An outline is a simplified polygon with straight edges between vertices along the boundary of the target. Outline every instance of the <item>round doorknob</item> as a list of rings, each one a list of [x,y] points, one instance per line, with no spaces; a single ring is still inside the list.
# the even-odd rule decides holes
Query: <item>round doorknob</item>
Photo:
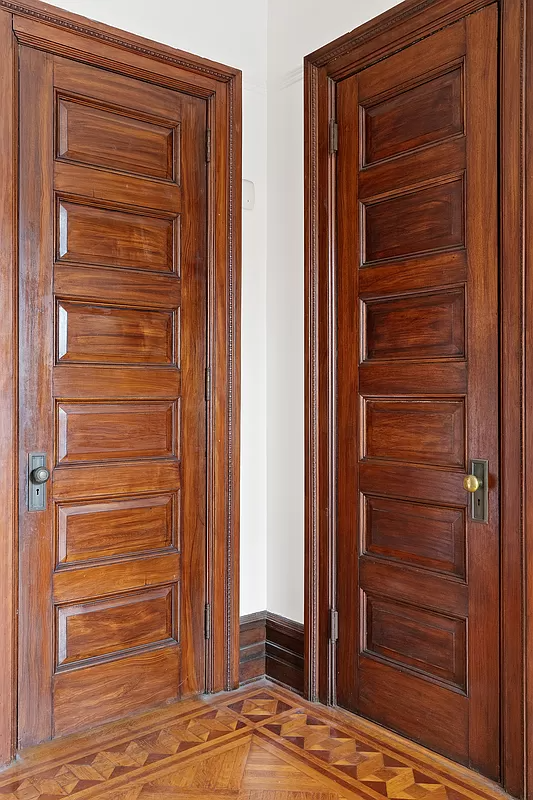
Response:
[[[44,484],[49,480],[50,476],[50,471],[46,467],[42,466],[33,470],[31,474],[31,479],[34,483],[39,484]]]
[[[468,492],[473,493],[477,491],[482,485],[481,481],[474,475],[470,474],[465,477],[463,483],[464,487]]]

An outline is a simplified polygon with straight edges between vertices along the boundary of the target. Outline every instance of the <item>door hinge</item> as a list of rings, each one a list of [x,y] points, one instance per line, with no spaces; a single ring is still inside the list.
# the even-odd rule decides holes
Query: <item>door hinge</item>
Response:
[[[211,370],[208,366],[205,371],[205,393],[206,401],[211,401]]]
[[[330,642],[337,642],[338,638],[338,611],[330,608]]]
[[[207,128],[206,131],[206,161],[208,164],[211,160],[211,129]]]
[[[208,640],[211,638],[211,607],[209,603],[205,605],[204,629],[205,633],[205,639]]]
[[[330,153],[338,152],[338,125],[336,121],[332,119],[329,124],[329,147]]]

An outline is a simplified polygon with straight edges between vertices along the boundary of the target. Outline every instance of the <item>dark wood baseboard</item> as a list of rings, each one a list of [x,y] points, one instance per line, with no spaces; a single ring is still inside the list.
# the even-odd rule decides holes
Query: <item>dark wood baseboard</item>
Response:
[[[241,685],[264,676],[266,671],[265,663],[266,639],[266,610],[241,617],[240,622],[240,647],[239,676]]]
[[[272,613],[264,611],[241,617],[240,623],[240,683],[244,684],[265,676],[272,680],[301,694],[304,688],[304,630],[303,625]]]

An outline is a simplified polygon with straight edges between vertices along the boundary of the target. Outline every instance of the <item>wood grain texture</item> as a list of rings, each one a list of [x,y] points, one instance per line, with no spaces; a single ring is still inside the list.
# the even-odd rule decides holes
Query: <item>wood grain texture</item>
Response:
[[[241,685],[265,676],[279,684],[299,693],[303,694],[304,678],[304,634],[302,625],[279,615],[265,611],[241,617],[240,636],[241,647],[240,652],[240,674]]]
[[[265,671],[266,611],[262,611],[240,617],[240,650],[239,677],[241,685],[265,676]]]
[[[57,360],[61,362],[68,362],[122,364],[145,364],[168,365],[174,363],[174,340],[175,320],[174,313],[170,311],[152,311],[91,305],[61,301],[57,308],[58,347]]]
[[[179,435],[179,423],[176,419],[176,403],[167,401],[153,402],[132,401],[131,403],[59,403],[57,407],[56,448],[58,464],[85,463],[97,461],[151,458],[168,458],[179,454],[176,440]]]
[[[449,573],[461,578],[465,576],[466,559],[465,536],[465,508],[448,508],[381,497],[364,496],[362,552],[387,558],[420,567]]]
[[[50,502],[46,511],[38,513],[26,512],[27,470],[26,465],[27,453],[34,451],[47,453],[49,468],[53,450],[53,416],[50,412],[54,338],[52,305],[53,223],[53,185],[48,163],[53,152],[53,64],[51,55],[25,47],[19,54],[20,84],[26,86],[21,101],[19,125],[21,172],[19,178],[19,280],[20,352],[27,354],[19,366],[19,527],[19,574],[24,577],[19,586],[18,681],[19,708],[18,725],[19,746],[46,740],[52,735],[52,700],[50,686],[52,671],[52,628],[50,588],[53,559],[50,532],[52,510]],[[35,141],[35,131],[39,131],[39,145]],[[35,315],[35,307],[43,312]]]
[[[0,274],[0,488],[4,500],[0,507],[0,612],[3,622],[0,628],[0,763],[7,763],[13,755],[16,710],[17,657],[15,645],[17,594],[16,564],[17,560],[17,432],[17,364],[16,341],[17,312],[16,303],[17,269],[15,261],[16,244],[15,199],[16,172],[15,159],[16,102],[15,87],[16,68],[11,15],[2,10],[0,14],[0,44],[3,55],[0,68],[0,93],[4,111],[0,116],[0,169],[3,179],[0,183],[0,259],[2,266]]]
[[[462,179],[455,179],[451,181],[413,191],[407,194],[369,204],[364,204],[363,228],[362,232],[363,264],[386,259],[459,247],[464,244],[464,213],[463,200],[464,192]]]
[[[137,77],[144,81],[146,103],[130,116],[158,125],[162,121],[180,123],[179,89],[209,100],[213,159],[208,168],[210,185],[218,188],[209,195],[210,284],[212,291],[209,309],[217,308],[217,317],[208,318],[212,336],[209,357],[219,365],[212,399],[218,413],[211,418],[211,504],[216,510],[216,532],[209,544],[217,553],[217,577],[211,597],[214,613],[221,607],[220,626],[214,633],[210,646],[213,669],[208,671],[209,686],[222,686],[236,681],[238,625],[236,621],[238,581],[230,579],[238,548],[238,433],[239,393],[240,213],[240,72],[217,64],[32,1],[0,6],[0,15],[5,21],[5,58],[1,69],[3,113],[1,158],[8,178],[14,166],[13,131],[18,103],[12,92],[15,84],[9,56],[14,38],[58,58],[53,68],[59,89],[68,95],[85,96],[88,85],[95,87],[95,105],[109,106],[111,93],[116,92],[128,109],[135,108],[131,100],[137,93]],[[58,497],[72,500],[92,497],[91,483],[97,488],[97,496],[121,484],[134,493],[143,483],[135,468],[132,480],[124,471],[119,478],[82,468],[70,490],[60,473],[57,481]],[[162,398],[179,390],[179,380],[169,374],[168,379],[154,371],[149,382],[136,377],[126,383],[130,397],[149,391]],[[2,692],[0,702],[9,708],[0,720],[0,762],[14,753],[13,725],[10,695]],[[8,179],[1,184],[8,194],[1,206],[0,223],[4,253],[12,252],[14,244],[10,203],[14,198]],[[142,195],[152,208],[162,210],[169,199],[175,215],[180,207],[169,180],[171,191],[161,189],[153,183]],[[77,192],[82,175],[80,164],[58,164],[56,180],[68,193]],[[180,479],[173,465],[155,466],[154,491],[175,489]],[[96,170],[92,175],[94,194],[100,203],[117,203],[117,194]],[[117,171],[114,175],[127,202],[136,203],[140,193],[139,176],[133,176],[125,183]],[[109,382],[126,376],[108,372],[108,383],[91,378],[96,389],[99,385],[103,398],[110,397]],[[76,373],[63,370],[54,381],[54,391],[62,392]],[[12,644],[1,651],[8,665],[16,655],[8,624],[2,627]],[[3,352],[2,376],[16,392],[8,358]],[[15,597],[2,595],[2,614],[8,620]],[[9,390],[3,393],[2,422],[9,426]],[[9,290],[2,293],[3,320],[10,323]],[[124,302],[143,307],[138,283],[135,296]],[[160,294],[150,289],[156,307],[165,307]],[[69,383],[77,388],[73,397],[83,399],[80,380]],[[72,296],[86,300],[87,288]],[[1,568],[9,571],[10,558],[3,559]],[[2,672],[2,678],[11,679],[8,666]],[[169,287],[168,295],[176,298],[176,290]],[[75,51],[77,63],[68,59]],[[9,282],[9,272],[1,274]]]
[[[63,735],[73,731],[86,729],[109,719],[123,717],[129,713],[162,704],[176,693],[176,687],[179,683],[181,650],[177,645],[142,653],[125,660],[110,661],[88,668],[57,673],[54,682],[54,735]]]
[[[282,685],[292,689],[299,694],[303,693],[304,685],[303,665],[304,651],[304,634],[303,625],[267,611],[266,620],[266,676]]]
[[[58,260],[87,264],[161,271],[177,271],[177,236],[178,226],[175,216],[158,217],[140,213],[127,212],[104,207],[61,200],[58,204],[58,221],[57,256]],[[143,199],[149,200],[143,193]]]
[[[243,800],[357,800],[366,797],[400,800],[405,794],[421,798],[437,797],[446,800],[503,800],[506,796],[497,786],[470,772],[360,718],[303,701],[301,697],[264,681],[225,696],[176,704],[114,724],[25,751],[18,762],[0,776],[0,792],[10,800],[18,800],[22,792],[31,793],[36,800],[89,795],[102,800],[149,800],[181,797],[208,800],[239,798]]]
[[[441,508],[446,491],[442,471],[454,471],[457,490],[473,453],[470,431],[481,425],[468,416],[464,397],[451,395],[453,379],[460,377],[449,368],[454,357],[464,361],[461,392],[486,389],[484,400],[476,394],[476,409],[486,402],[483,420],[486,436],[475,439],[474,450],[491,453],[491,480],[498,481],[497,454],[491,449],[497,424],[496,401],[487,402],[497,386],[498,372],[493,361],[490,372],[476,361],[483,349],[472,333],[497,311],[496,297],[488,288],[497,274],[494,232],[498,229],[490,180],[487,185],[488,200],[475,201],[484,169],[471,155],[484,149],[492,154],[491,177],[497,173],[494,146],[496,82],[494,37],[488,36],[491,56],[468,55],[457,89],[447,93],[433,77],[447,72],[449,64],[441,62],[441,50],[430,53],[427,42],[414,45],[393,56],[396,77],[387,59],[371,68],[371,78],[354,76],[341,84],[337,92],[339,128],[337,215],[338,226],[337,307],[338,397],[335,422],[338,485],[337,510],[338,547],[336,580],[339,617],[337,690],[340,703],[414,736],[414,728],[405,718],[408,707],[399,701],[395,711],[386,708],[395,691],[404,698],[411,692],[426,705],[424,734],[419,725],[418,738],[447,754],[482,766],[492,776],[498,776],[498,718],[492,703],[499,677],[492,671],[482,676],[472,664],[470,653],[474,647],[499,646],[493,625],[499,614],[494,602],[477,611],[470,598],[488,583],[498,583],[498,560],[493,551],[482,567],[478,557],[472,561],[473,537],[482,533],[469,525],[455,527],[452,549],[467,554],[469,569],[457,580],[394,557],[394,552],[354,555],[365,531],[360,490],[396,502],[421,500],[419,486],[426,484],[427,505]],[[379,198],[362,201],[353,174],[359,173],[365,133],[356,127],[357,109],[370,84],[383,101],[412,90],[405,82],[416,75],[418,86],[433,87],[435,104],[449,103],[448,117],[458,121],[457,130],[466,142],[455,150],[460,175],[449,178],[449,165],[435,137],[425,144],[424,159],[433,157],[432,178],[413,188],[411,171],[419,155],[396,153],[396,159],[364,167],[369,192],[374,168],[379,168]],[[408,294],[398,278],[394,294],[378,280],[381,291],[372,284],[372,261],[397,259],[403,266],[414,256],[420,265],[423,252],[451,251],[467,246],[468,307],[462,286],[450,289],[446,274],[440,292]],[[405,116],[405,131],[413,131],[405,150],[418,149],[419,124],[427,113],[427,93],[416,91],[393,113]],[[473,268],[481,242],[480,226],[469,223],[484,202],[488,202],[485,220],[491,223],[491,235],[486,237],[485,266]],[[360,243],[364,270],[368,272],[360,319],[353,320],[352,296],[358,293],[359,272],[352,268]],[[449,49],[475,47],[464,22],[458,22],[441,36],[450,37]],[[487,93],[484,109],[473,103],[464,107],[461,85],[465,81],[471,98],[477,80]],[[366,396],[361,390],[363,371],[352,345],[363,334],[363,348]],[[451,707],[455,718],[456,737],[439,734]],[[420,526],[404,517],[402,540],[417,536]],[[385,461],[397,464],[393,481],[378,477]],[[380,357],[381,346],[386,364],[373,384],[372,372]],[[477,73],[476,60],[486,59],[490,81]],[[440,374],[436,367],[440,346],[446,354]],[[426,359],[432,362],[422,383],[421,370]],[[476,182],[463,177],[464,170],[475,170]],[[420,117],[414,117],[411,104],[421,103]],[[465,496],[457,502],[467,520]],[[361,415],[352,399],[359,390]],[[472,18],[486,20],[491,12],[483,11]],[[424,470],[435,467],[434,484]],[[365,207],[358,227],[357,204]],[[440,398],[433,377],[444,390]],[[442,140],[449,138],[449,131],[441,129]],[[476,691],[469,680],[476,674]]]
[[[392,359],[407,359],[449,357],[462,357],[465,353],[464,291],[462,288],[433,294],[426,294],[367,301],[364,308],[364,322],[365,350],[363,356],[363,360]]]
[[[364,415],[365,433],[363,457],[369,459],[382,459],[407,463],[420,463],[434,466],[465,467],[465,413],[463,401],[411,400],[404,399],[386,400],[375,400],[367,399],[364,405]]]
[[[338,602],[344,609],[338,622],[342,640],[343,618],[351,620],[346,629],[353,642],[358,642],[360,610],[355,600],[347,613],[347,590],[342,591],[333,563],[346,564],[361,540],[361,529],[345,515],[340,523],[337,514],[340,503],[336,475],[350,475],[346,498],[356,496],[354,519],[363,505],[363,498],[358,493],[415,503],[464,508],[460,485],[447,474],[449,468],[424,468],[424,480],[417,481],[415,464],[406,471],[403,485],[394,466],[384,467],[377,459],[361,462],[359,487],[354,479],[352,468],[360,453],[365,452],[366,443],[360,441],[361,423],[354,397],[361,390],[368,402],[402,400],[410,395],[427,395],[438,401],[447,394],[452,402],[462,397],[468,389],[469,372],[463,365],[451,370],[447,389],[445,372],[452,362],[446,357],[446,366],[441,372],[438,358],[426,357],[428,362],[411,374],[412,361],[394,364],[394,355],[380,364],[369,361],[361,366],[357,381],[353,375],[342,385],[350,371],[349,363],[362,337],[356,319],[358,311],[348,279],[339,279],[339,264],[342,258],[342,235],[335,223],[343,213],[352,223],[347,241],[358,242],[358,226],[361,219],[359,204],[346,199],[343,193],[358,197],[361,185],[364,192],[362,201],[366,208],[390,208],[387,204],[408,198],[415,193],[452,184],[464,169],[475,169],[480,180],[488,167],[481,168],[479,162],[483,150],[492,154],[490,179],[486,183],[488,214],[494,221],[493,189],[496,161],[494,147],[498,113],[494,106],[496,93],[493,89],[482,104],[482,92],[477,93],[472,109],[468,110],[468,98],[473,96],[472,80],[479,80],[484,92],[497,83],[494,61],[496,48],[493,11],[476,14],[482,4],[451,2],[429,3],[422,8],[406,3],[308,57],[306,68],[306,196],[307,200],[306,253],[308,267],[306,304],[307,380],[307,522],[306,569],[308,574],[306,608],[309,654],[307,678],[311,697],[336,702],[335,675],[353,676],[357,666],[347,653],[337,654],[329,639],[328,611]],[[383,104],[458,68],[464,52],[474,41],[467,27],[481,18],[491,30],[482,39],[490,43],[491,55],[464,61],[465,106],[456,90],[447,95],[459,100],[459,112],[465,113],[466,148],[457,146],[462,133],[444,134],[445,142],[412,146],[359,169],[361,154],[358,142],[360,116],[353,112],[359,101],[363,107]],[[487,291],[493,297],[491,308],[496,308],[491,286],[494,275],[494,234],[498,225],[492,224],[490,236],[472,242],[479,225],[464,227],[460,234],[451,214],[449,248],[445,262],[439,260],[444,253],[418,251],[415,211],[390,219],[390,231],[396,230],[400,238],[404,236],[406,219],[415,236],[405,236],[400,253],[393,242],[385,254],[379,250],[384,240],[377,236],[371,252],[372,261],[355,246],[350,254],[346,249],[346,270],[354,274],[360,261],[365,265],[359,272],[360,298],[364,305],[383,300],[394,302],[412,292],[455,287],[473,279],[472,262],[465,261],[461,240],[472,250],[477,264],[477,248],[485,248],[485,263],[492,263],[490,279],[481,278],[480,297],[485,304]],[[498,768],[497,736],[494,727],[498,717],[493,700],[497,697],[497,690],[492,690],[487,703],[493,721],[482,730],[484,717],[481,704],[470,734],[478,739],[475,745],[463,728],[454,741],[447,739],[451,748],[467,747],[479,761],[487,758],[487,751],[480,753],[490,738],[494,776]],[[401,580],[397,571],[380,572],[378,563],[386,559],[379,557],[366,564],[367,592],[375,579],[383,591],[393,581],[397,600],[404,603],[413,589],[414,569],[406,567],[403,573],[406,578],[405,593],[400,592]],[[393,696],[385,682],[391,680],[391,672],[378,668],[364,668],[373,688],[365,696],[365,715],[379,706],[391,725],[393,715],[380,705],[385,694],[393,705]],[[335,401],[343,403],[353,422],[339,435],[335,429]],[[339,126],[339,150],[329,154],[326,133],[329,119],[336,119]],[[342,345],[335,319],[335,309],[345,308],[342,328],[347,344],[346,359],[341,354]],[[452,598],[464,612],[467,608],[464,590],[454,579]],[[441,177],[428,165],[431,154],[449,153],[440,163]],[[493,574],[493,579],[477,583],[477,590],[488,593],[498,585],[498,576]],[[495,614],[484,628],[496,651],[498,639],[493,626]],[[496,683],[494,659],[489,675],[483,676],[475,670],[478,686],[489,680]],[[466,705],[454,702],[456,715],[453,723],[457,732]],[[448,210],[463,203],[463,192],[453,190]],[[471,322],[478,332],[490,324],[487,311],[483,319]],[[444,700],[435,698],[435,714],[447,713]],[[414,41],[419,50],[417,58],[407,59],[405,54]],[[389,230],[387,220],[382,221],[376,216],[380,234]],[[382,680],[383,692],[373,706],[372,698]],[[466,355],[470,357],[470,331],[465,331]],[[473,185],[466,183],[465,202],[469,204]],[[498,564],[490,533],[491,564]],[[487,566],[487,556],[478,555],[473,563]],[[403,337],[391,335],[391,340],[401,349]],[[343,162],[352,164],[343,183]],[[429,594],[422,606],[431,609],[433,594]],[[498,327],[493,317],[489,338],[494,335]],[[433,743],[438,740],[439,726],[433,726]],[[486,72],[482,79],[478,71],[482,60]],[[353,447],[353,454],[346,457],[342,450]],[[409,680],[399,694],[415,685]],[[429,246],[438,248],[438,234]],[[479,145],[480,137],[486,137],[486,148]],[[409,337],[412,326],[404,325],[405,334]],[[498,345],[493,342],[490,354],[497,353]],[[448,606],[451,617],[462,617]],[[377,176],[378,188],[373,185],[373,170]],[[498,457],[492,456],[493,462],[498,473]],[[428,172],[427,186],[423,184],[425,168]],[[460,21],[465,14],[471,22],[464,24]],[[409,389],[402,392],[402,377]],[[473,443],[465,439],[469,454]],[[489,436],[489,448],[492,453],[492,431]],[[409,713],[397,705],[400,715]],[[497,401],[493,398],[489,406],[494,409]],[[511,46],[509,37],[501,47]],[[399,114],[399,104],[390,109]],[[439,389],[431,388],[433,377]],[[336,364],[331,351],[339,354]],[[473,123],[474,112],[478,120],[477,127]],[[475,602],[471,613],[478,613]],[[440,67],[435,62],[443,55]],[[344,109],[352,108],[351,117]],[[485,275],[486,266],[478,269]],[[439,489],[432,494],[431,485]],[[502,4],[502,15],[508,13]],[[484,414],[483,425],[489,424]],[[422,104],[428,109],[426,97]]]
[[[412,88],[405,88],[399,93],[374,103],[364,103],[362,107],[364,131],[363,140],[363,166],[387,158],[396,156],[463,132],[463,104],[462,68],[458,67],[425,81]]]
[[[105,559],[120,555],[163,550],[173,546],[179,548],[179,491],[175,493],[128,499],[118,499],[101,502],[95,501],[83,503],[58,504],[56,508],[56,560],[58,564]]]
[[[533,596],[530,577],[533,573],[532,526],[529,489],[531,485],[533,428],[529,414],[524,415],[524,410],[530,408],[533,379],[531,358],[525,358],[530,351],[533,331],[531,313],[532,284],[529,271],[532,257],[530,238],[523,235],[531,224],[531,205],[528,192],[531,185],[531,139],[533,103],[533,85],[524,63],[532,57],[533,33],[532,20],[523,3],[509,3],[503,35],[520,39],[522,48],[508,49],[504,56],[505,93],[502,143],[507,153],[502,177],[506,190],[503,212],[502,243],[504,258],[511,258],[516,266],[512,273],[505,276],[504,295],[504,311],[507,328],[503,331],[504,372],[505,444],[503,469],[505,490],[502,505],[503,523],[514,525],[509,537],[509,545],[502,554],[502,574],[505,585],[514,587],[506,595],[504,601],[503,647],[508,655],[503,670],[504,679],[503,730],[505,747],[504,778],[517,794],[523,787],[523,769],[525,773],[525,792],[528,799],[533,793],[533,664],[531,659]],[[525,87],[523,95],[516,81],[518,75],[525,76]],[[524,333],[519,325],[510,323],[521,316],[524,321]],[[521,354],[521,364],[508,356],[517,351]],[[524,478],[521,486],[514,478],[522,469]],[[522,574],[522,593],[515,582],[518,574]],[[520,120],[519,125],[511,125],[511,115]],[[525,620],[525,627],[518,629],[518,618]]]
[[[408,672],[413,671],[445,681],[464,691],[466,675],[466,621],[440,615],[414,607],[366,595],[364,599],[365,617],[365,633],[364,650],[367,654],[379,656],[386,662],[402,665]]]
[[[139,114],[133,115],[91,102],[59,96],[58,100],[58,111],[57,156],[62,159],[80,162],[94,166],[109,167],[130,173],[169,180],[175,180],[180,159],[179,148],[179,127],[144,119]]]
[[[65,665],[111,655],[120,654],[149,645],[167,644],[174,639],[177,621],[174,617],[177,589],[166,586],[148,590],[144,590],[121,596],[83,603],[56,607],[56,669]]]
[[[55,603],[59,604],[86,599],[92,596],[98,597],[138,589],[144,586],[153,586],[176,583],[180,580],[181,570],[181,557],[177,552],[171,552],[128,560],[119,560],[110,564],[91,564],[82,569],[57,569],[53,577],[53,598]]]
[[[35,71],[34,90],[51,122],[42,148],[37,124],[27,131],[28,147],[38,154],[44,189],[21,195],[21,240],[32,229],[46,295],[38,296],[35,283],[28,278],[28,296],[23,298],[24,333],[29,343],[23,357],[30,386],[44,382],[39,407],[45,433],[53,426],[54,446],[41,446],[57,471],[49,485],[47,513],[30,516],[24,530],[33,553],[32,520],[41,520],[43,558],[35,565],[22,564],[22,591],[40,605],[46,624],[35,643],[35,666],[43,686],[23,684],[24,702],[34,715],[20,727],[21,740],[34,742],[204,689],[205,528],[206,444],[205,376],[206,345],[207,241],[205,100],[180,96],[182,141],[186,156],[181,184],[142,175],[147,151],[160,162],[160,144],[138,128],[139,142],[129,130],[129,145],[113,150],[110,139],[119,144],[118,120],[99,115],[90,121],[74,114],[68,122],[54,85],[53,56],[31,48],[21,48]],[[128,500],[142,508],[143,494],[158,492],[162,463],[174,462],[172,490],[180,489],[180,503],[165,516],[166,547],[113,547],[118,519],[108,515],[91,527],[93,558],[61,562],[61,548],[66,554],[70,535],[65,528],[64,500],[82,505],[104,496],[108,504]],[[142,287],[149,284],[132,278],[120,284],[127,269],[175,272],[178,262],[182,269],[179,283],[180,313],[172,304],[176,291],[169,292],[164,305],[160,281],[143,300]],[[62,297],[55,284],[50,251],[65,266],[59,288],[79,287],[77,269],[86,294],[81,301]],[[85,271],[94,263],[114,272],[115,287],[109,299],[104,293],[111,281],[97,280],[97,302]],[[36,348],[31,319],[34,305],[42,302],[42,331],[56,352],[51,364],[48,347]],[[160,400],[161,387],[149,394],[160,374],[143,381],[139,367],[169,369],[172,375],[161,384],[176,393]],[[21,70],[21,114],[24,126],[34,119],[27,103],[29,70]],[[117,92],[107,98],[119,117],[135,115]],[[76,176],[76,198],[57,197],[63,180]],[[180,554],[173,545],[178,513],[184,520]],[[183,209],[183,242],[176,236],[175,205]],[[124,157],[138,152],[140,163],[126,175]],[[98,479],[84,482],[82,467],[94,465]],[[160,206],[159,214],[140,205],[152,196]],[[54,159],[47,147],[54,134],[61,156]],[[149,669],[141,666],[140,656],[158,652]],[[31,579],[31,568],[41,573],[42,590]],[[150,300],[159,288],[159,308],[150,309]],[[25,610],[24,626],[34,626],[30,608]],[[93,167],[101,136],[103,160]],[[127,297],[132,288],[138,301],[128,308]],[[137,94],[143,96],[145,82],[137,80]],[[92,72],[86,82],[88,108]],[[106,399],[97,391],[107,381]],[[135,185],[140,191],[135,200],[130,192]],[[126,305],[115,304],[122,293]],[[61,380],[52,379],[57,366]],[[28,651],[21,649],[21,665]]]

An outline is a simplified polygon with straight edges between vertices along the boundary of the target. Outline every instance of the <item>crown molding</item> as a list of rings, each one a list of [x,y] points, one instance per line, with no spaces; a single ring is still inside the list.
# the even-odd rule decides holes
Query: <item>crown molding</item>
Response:
[[[202,74],[221,82],[229,82],[240,74],[240,70],[223,65],[150,40],[132,33],[126,32],[113,27],[35,0],[24,0],[24,2],[13,2],[9,0],[0,0],[0,8],[20,16],[28,17],[43,23],[91,38],[131,51],[143,56],[181,68],[193,73]]]

